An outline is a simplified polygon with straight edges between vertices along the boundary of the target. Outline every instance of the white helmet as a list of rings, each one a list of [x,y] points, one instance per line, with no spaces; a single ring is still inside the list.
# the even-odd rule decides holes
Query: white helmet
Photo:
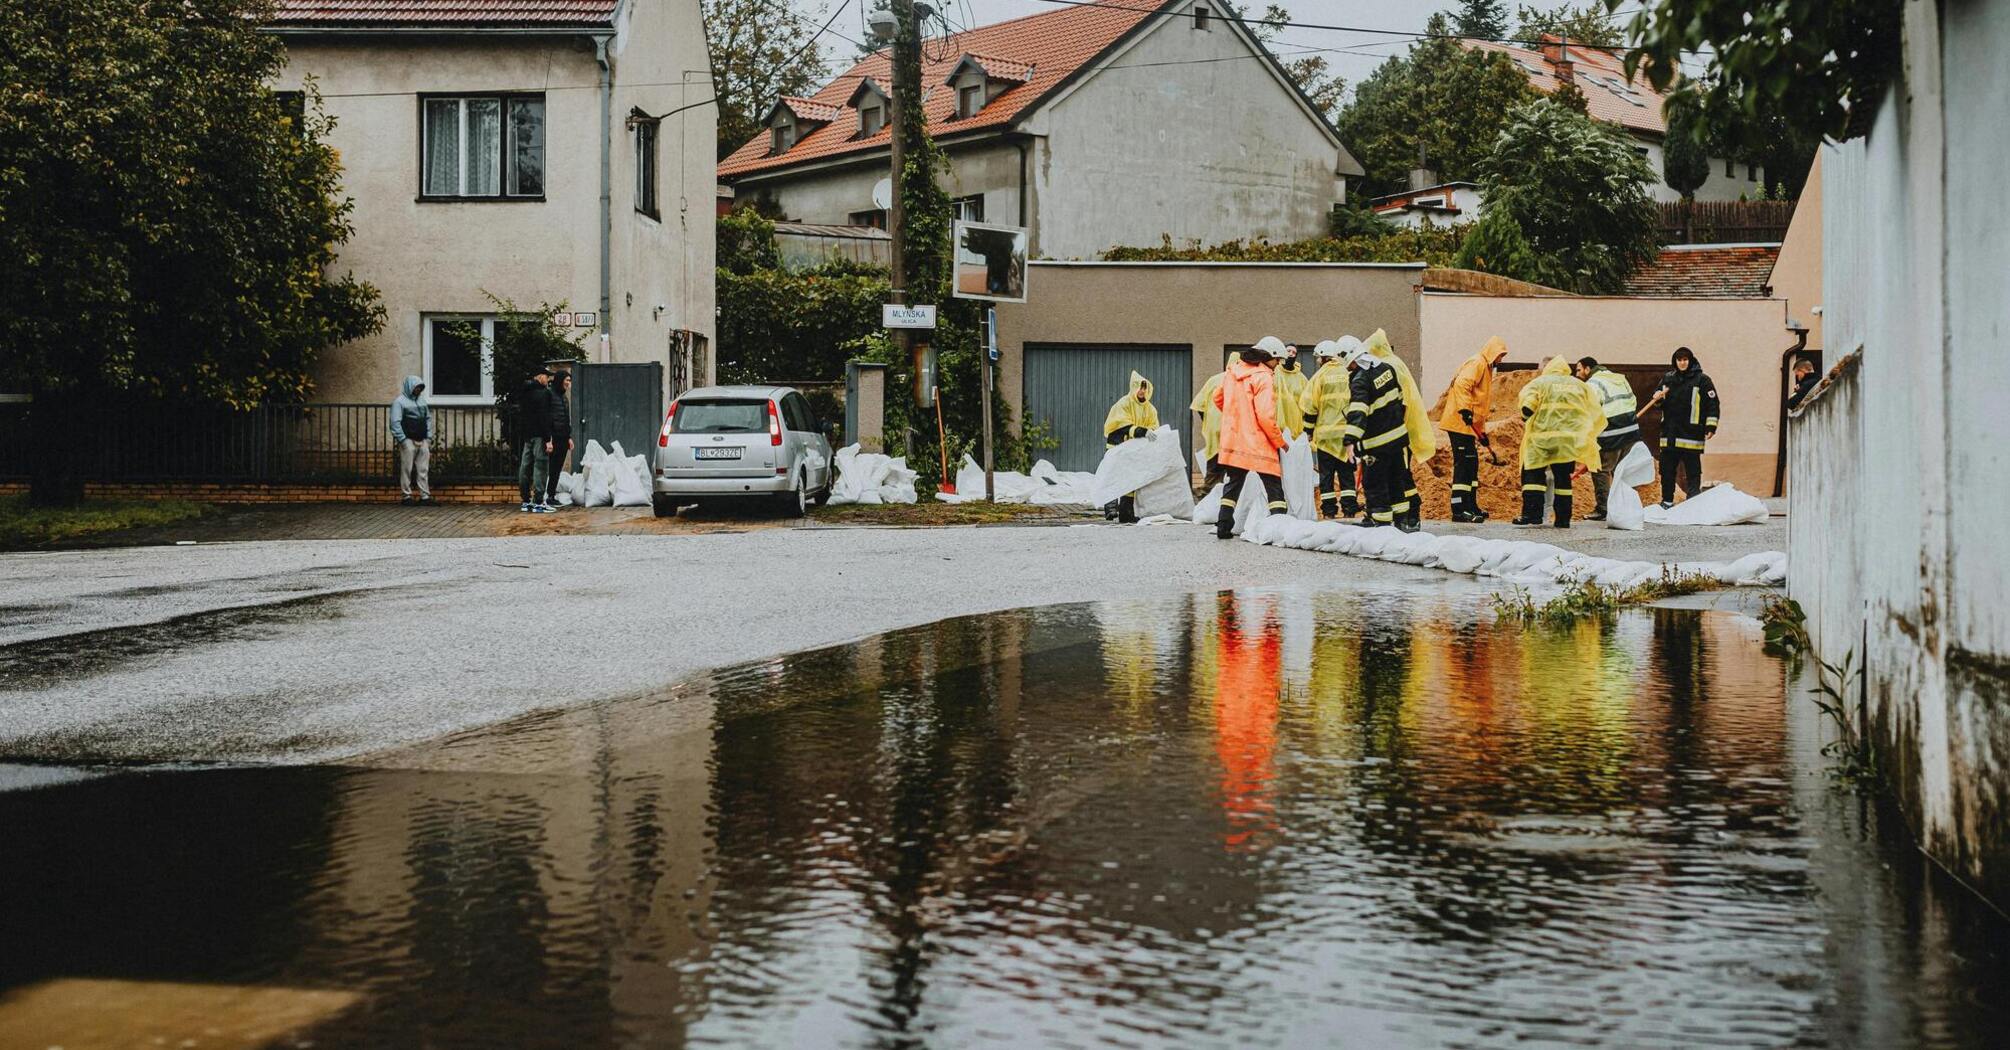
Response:
[[[1285,344],[1275,336],[1265,336],[1252,345],[1252,349],[1263,352],[1273,358],[1282,358],[1286,356]]]
[[[1350,367],[1361,357],[1367,353],[1367,347],[1357,338],[1350,335],[1343,335],[1336,343],[1336,355],[1343,367]]]
[[[1313,351],[1315,356],[1322,359],[1328,359],[1338,357],[1340,352],[1339,344],[1335,340],[1328,339],[1319,341],[1315,346]]]

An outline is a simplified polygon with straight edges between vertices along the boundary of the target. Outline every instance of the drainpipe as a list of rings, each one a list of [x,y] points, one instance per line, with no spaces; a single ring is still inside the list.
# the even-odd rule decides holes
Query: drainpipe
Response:
[[[1796,343],[1783,352],[1781,362],[1781,387],[1778,401],[1779,405],[1777,435],[1776,465],[1772,496],[1777,498],[1784,495],[1784,473],[1787,442],[1788,411],[1785,403],[1792,388],[1792,369],[1795,358],[1805,350],[1809,333],[1807,327],[1790,318],[1787,327],[1796,334]]]
[[[611,355],[611,243],[612,209],[611,203],[612,97],[611,69],[608,48],[611,36],[595,35],[595,55],[599,71],[601,140],[600,147],[600,217],[599,314],[603,359]]]
[[[1019,159],[1019,178],[1017,204],[1017,224],[1029,229],[1029,255],[1032,249],[1028,211],[1028,169],[1030,137],[1021,135],[1014,138],[1013,144],[1017,150]]]

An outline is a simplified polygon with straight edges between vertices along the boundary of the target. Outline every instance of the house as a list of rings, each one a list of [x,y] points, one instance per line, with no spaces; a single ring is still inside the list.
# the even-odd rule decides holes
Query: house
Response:
[[[378,287],[388,316],[381,332],[324,355],[316,380],[317,401],[387,402],[407,373],[424,377],[435,405],[486,405],[496,393],[485,340],[471,340],[466,320],[487,336],[496,322],[491,295],[528,307],[563,303],[589,361],[664,363],[666,375],[706,379],[714,320],[714,206],[699,194],[712,180],[715,116],[699,0],[279,0],[269,29],[284,41],[289,61],[274,88],[301,93],[310,77],[335,125],[328,139],[339,151],[354,230],[337,263]]]
[[[1438,182],[1431,171],[1420,169],[1411,173],[1411,188],[1403,192],[1373,198],[1368,205],[1377,216],[1406,228],[1415,228],[1427,225],[1448,226],[1477,221],[1483,199],[1477,184],[1463,181]]]
[[[1259,238],[1290,240],[1324,233],[1332,205],[1345,199],[1345,178],[1363,173],[1330,125],[1243,24],[1216,0],[1163,0],[1157,4],[1076,5],[925,40],[922,76],[927,125],[949,160],[941,177],[960,218],[1031,227],[1031,252],[1043,257],[1089,257],[1115,245]],[[718,179],[733,186],[737,199],[768,201],[789,219],[816,224],[885,225],[882,183],[888,177],[890,61],[884,51],[868,57],[808,98],[782,98],[766,116],[766,130],[718,164]]]
[[[1633,142],[1634,149],[1645,158],[1656,179],[1650,192],[1657,201],[1679,201],[1682,195],[1669,187],[1663,179],[1663,145],[1668,131],[1662,110],[1665,96],[1638,76],[1628,77],[1620,51],[1569,44],[1549,34],[1540,48],[1530,48],[1468,38],[1460,40],[1462,46],[1506,55],[1523,72],[1533,89],[1548,95],[1566,82],[1574,82],[1586,98],[1590,117],[1619,126]],[[1693,193],[1697,201],[1723,201],[1757,197],[1765,182],[1760,166],[1735,162],[1727,158],[1712,158],[1708,180]]]

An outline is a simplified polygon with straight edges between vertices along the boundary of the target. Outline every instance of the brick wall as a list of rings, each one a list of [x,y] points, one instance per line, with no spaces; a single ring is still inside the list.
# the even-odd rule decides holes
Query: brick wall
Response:
[[[126,482],[86,482],[87,499],[126,500],[181,499],[213,503],[318,503],[322,502],[395,503],[401,497],[395,485],[272,483]],[[508,483],[464,483],[433,486],[433,498],[440,503],[516,503],[517,487]],[[27,491],[25,481],[0,481],[0,495],[16,495]]]

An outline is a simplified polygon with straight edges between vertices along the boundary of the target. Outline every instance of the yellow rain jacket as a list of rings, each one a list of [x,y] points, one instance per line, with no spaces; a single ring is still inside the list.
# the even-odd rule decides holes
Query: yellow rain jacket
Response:
[[[1460,412],[1469,411],[1483,433],[1489,416],[1493,368],[1507,355],[1507,345],[1498,337],[1492,337],[1478,353],[1462,364],[1446,393],[1446,405],[1437,424],[1448,433],[1474,434],[1474,427],[1466,423]]]
[[[1296,438],[1304,432],[1303,405],[1302,399],[1309,384],[1309,378],[1294,363],[1282,364],[1274,371],[1274,384],[1280,427],[1289,437]]]
[[[1301,425],[1310,420],[1312,428],[1312,442],[1314,449],[1343,460],[1349,457],[1344,443],[1347,427],[1346,412],[1351,399],[1351,373],[1337,358],[1327,360],[1312,377],[1300,397]]]
[[[1218,456],[1221,443],[1221,413],[1214,401],[1214,397],[1224,381],[1225,373],[1218,373],[1207,380],[1190,405],[1190,409],[1201,414],[1201,433],[1205,459],[1213,460]]]
[[[1377,329],[1366,342],[1368,353],[1392,366],[1396,373],[1405,403],[1405,423],[1412,460],[1418,462],[1430,459],[1436,451],[1434,430],[1428,418],[1428,410],[1406,365],[1395,355],[1383,329]]]
[[[1571,375],[1568,364],[1561,355],[1551,359],[1538,377],[1524,386],[1519,402],[1524,424],[1521,457],[1523,470],[1538,469],[1561,463],[1578,463],[1596,471],[1600,463],[1597,436],[1605,423],[1601,406],[1591,387]]]
[[[1150,381],[1134,370],[1131,374],[1128,393],[1111,407],[1106,417],[1104,432],[1107,440],[1121,428],[1125,429],[1142,428],[1146,433],[1160,426],[1156,408],[1149,402],[1153,388]],[[1134,432],[1124,435],[1124,439],[1143,436]],[[1145,399],[1141,401],[1137,395],[1143,390]]]

